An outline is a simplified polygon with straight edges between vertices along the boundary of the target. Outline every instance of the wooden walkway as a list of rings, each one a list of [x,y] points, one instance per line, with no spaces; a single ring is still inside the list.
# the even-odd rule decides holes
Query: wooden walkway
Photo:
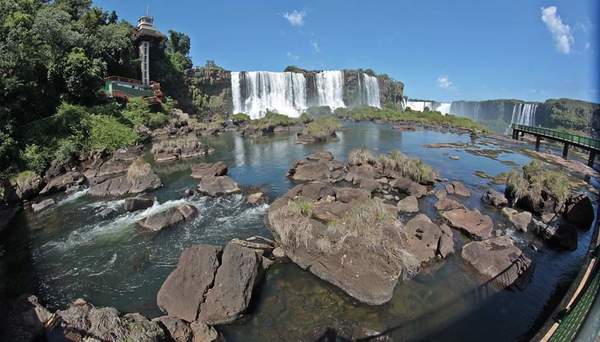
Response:
[[[546,128],[515,124],[511,125],[513,131],[512,135],[513,139],[517,139],[526,133],[534,135],[536,138],[536,143],[535,147],[536,151],[539,151],[540,143],[542,139],[553,140],[563,143],[563,158],[567,159],[569,146],[574,146],[589,151],[588,166],[592,167],[597,153],[600,153],[600,140],[578,135]]]

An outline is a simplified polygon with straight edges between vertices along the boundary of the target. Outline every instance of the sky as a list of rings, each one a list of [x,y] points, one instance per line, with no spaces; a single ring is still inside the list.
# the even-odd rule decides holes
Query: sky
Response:
[[[319,0],[304,1],[278,0],[223,0],[217,1],[183,0],[95,0],[94,4],[106,10],[116,10],[120,18],[133,22],[148,9],[160,31],[173,30],[188,33],[192,42],[191,56],[195,65],[204,65],[207,60],[214,60],[218,65],[233,71],[254,70],[281,71],[289,64],[312,70],[370,68],[379,73],[385,73],[405,84],[405,95],[413,98],[443,101],[512,98],[534,101],[563,97],[600,102],[600,1],[596,0],[452,0],[412,0]]]

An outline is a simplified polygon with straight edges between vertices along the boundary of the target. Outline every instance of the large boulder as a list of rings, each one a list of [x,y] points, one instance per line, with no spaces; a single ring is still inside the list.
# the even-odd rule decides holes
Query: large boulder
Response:
[[[474,241],[463,246],[461,255],[465,261],[476,269],[480,274],[484,276],[486,281],[493,278],[504,272],[503,277],[498,277],[496,281],[501,283],[504,286],[509,286],[530,266],[531,260],[525,256],[519,248],[514,245],[509,236],[500,236],[481,241]]]
[[[526,232],[528,227],[531,222],[532,218],[532,214],[526,211],[520,212],[514,209],[508,207],[504,207],[501,212],[503,216],[505,216],[519,231]]]
[[[214,282],[216,272],[219,266],[219,257],[221,250],[219,247],[208,245],[195,245],[184,250],[180,257],[177,267],[167,278],[161,287],[157,295],[157,305],[171,316],[184,320],[188,322],[192,322],[196,320],[200,306],[204,301],[207,292]]]
[[[589,229],[594,221],[595,215],[594,209],[592,201],[589,196],[585,195],[580,195],[574,197],[570,199],[568,204],[567,204],[565,217],[569,222],[574,224],[578,227],[584,229]]]
[[[224,249],[221,259],[221,265],[217,271],[212,288],[206,293],[205,300],[201,305],[198,320],[206,323],[212,325],[229,323],[237,319],[245,312],[249,305],[253,290],[258,280],[258,276],[260,261],[256,253],[253,249],[247,248],[230,242]]]
[[[223,336],[219,333],[212,327],[203,322],[195,321],[190,324],[190,328],[192,329],[193,335],[193,342],[224,342],[225,340]]]
[[[17,197],[21,200],[29,200],[33,198],[38,195],[43,184],[43,180],[42,177],[34,173],[27,174],[16,176],[14,187],[16,192]]]
[[[241,190],[238,185],[234,180],[227,176],[218,176],[214,177],[203,177],[198,184],[197,190],[200,193],[212,196],[226,195],[240,192]]]
[[[491,205],[495,207],[502,207],[507,205],[508,204],[508,200],[506,199],[505,195],[497,191],[492,189],[488,189],[484,194],[482,197],[482,201],[487,204]]]
[[[414,196],[408,196],[398,202],[397,207],[397,208],[399,212],[410,213],[414,213],[419,211],[419,204],[418,199]]]
[[[469,236],[474,239],[480,240],[490,238],[493,227],[493,223],[490,217],[486,215],[482,215],[477,209],[473,210],[465,209],[455,209],[453,210],[441,212],[442,217],[448,221],[449,225],[457,229],[461,230]]]
[[[344,174],[344,165],[337,161],[333,160],[333,155],[327,151],[317,152],[310,155],[305,159],[296,161],[287,174],[292,180],[305,182],[308,181],[336,181],[342,178]]]
[[[160,178],[155,174],[150,165],[150,164],[139,158],[129,165],[127,161],[112,160],[105,163],[94,173],[88,171],[88,180],[92,185],[88,193],[89,195],[102,197],[107,196],[122,196],[128,194],[137,194],[156,189],[162,186]]]
[[[74,171],[70,171],[66,173],[49,179],[45,187],[40,191],[40,195],[45,195],[66,190],[68,188],[74,185],[82,184],[84,181],[84,177],[80,172]]]
[[[420,198],[427,194],[427,187],[413,181],[409,179],[404,177],[400,177],[400,178],[393,180],[390,184],[393,188],[400,192]]]
[[[452,232],[448,231],[444,232],[439,226],[435,224],[424,214],[420,214],[407,222],[404,231],[406,232],[407,240],[407,245],[406,250],[416,257],[420,263],[426,263],[439,255],[443,257],[451,253],[452,251],[448,249],[449,241],[444,241],[443,251],[440,251],[442,235],[448,237],[452,240]]]
[[[326,195],[321,191],[319,196],[306,197],[304,190],[312,185],[308,183],[294,187],[270,206],[267,216],[267,224],[285,255],[302,268],[308,270],[318,277],[338,287],[361,302],[376,305],[390,301],[395,286],[400,278],[407,279],[411,278],[419,271],[420,261],[406,249],[407,243],[406,233],[396,216],[396,208],[373,199],[350,202],[349,210],[337,213],[331,208],[333,203],[339,202],[339,193],[334,196]],[[326,207],[328,212],[339,217],[333,221],[323,220],[322,206]],[[340,188],[334,188],[334,192],[339,192]],[[309,189],[309,193],[317,193]]]
[[[227,175],[228,171],[227,165],[223,161],[219,161],[215,163],[203,163],[192,165],[191,168],[192,172],[191,177],[200,180],[206,177],[211,177],[222,176]]]
[[[194,206],[187,204],[183,204],[151,215],[139,221],[138,224],[142,229],[153,232],[157,232],[165,228],[172,226],[189,219],[197,215],[198,211]]]
[[[570,224],[548,224],[533,218],[532,223],[533,231],[539,236],[557,249],[572,250],[576,250],[578,243],[578,234],[576,228]]]

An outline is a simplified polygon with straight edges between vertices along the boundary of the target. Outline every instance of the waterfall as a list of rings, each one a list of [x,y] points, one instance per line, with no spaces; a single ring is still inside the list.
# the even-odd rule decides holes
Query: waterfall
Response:
[[[270,72],[258,71],[256,72],[231,72],[231,78],[232,94],[234,113],[246,113],[253,119],[257,119],[263,117],[268,110],[285,114],[291,117],[299,117],[302,111],[307,108],[306,79],[302,73],[280,72]]]
[[[344,78],[343,71],[335,70],[337,71],[322,71],[316,74],[316,89],[318,106],[328,106],[334,111],[336,108],[345,107],[343,99]]]
[[[360,98],[365,100],[360,104],[372,107],[381,108],[380,99],[380,93],[378,79],[375,77],[361,72],[359,79],[359,87],[361,94]]]
[[[506,130],[506,134],[509,134],[512,126],[512,124],[518,124],[531,126],[535,126],[535,114],[538,104],[534,103],[518,103],[514,105],[512,113],[511,121],[509,125]]]
[[[448,102],[434,102],[433,105],[433,110],[436,111],[440,112],[443,115],[449,114],[451,109],[452,103]]]
[[[427,108],[431,110],[433,106],[433,103],[429,101],[425,101],[413,100],[408,99],[406,102],[406,107],[411,107],[409,108],[413,111],[418,111],[422,112],[426,110],[424,109]]]

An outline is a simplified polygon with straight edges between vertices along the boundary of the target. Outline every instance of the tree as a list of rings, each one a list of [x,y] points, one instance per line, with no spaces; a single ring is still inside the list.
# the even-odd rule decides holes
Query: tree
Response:
[[[98,91],[102,85],[105,70],[105,66],[103,62],[97,59],[89,60],[82,48],[74,48],[68,55],[64,66],[63,77],[66,87],[68,99],[73,102],[82,103],[87,103],[91,104],[96,97]]]

